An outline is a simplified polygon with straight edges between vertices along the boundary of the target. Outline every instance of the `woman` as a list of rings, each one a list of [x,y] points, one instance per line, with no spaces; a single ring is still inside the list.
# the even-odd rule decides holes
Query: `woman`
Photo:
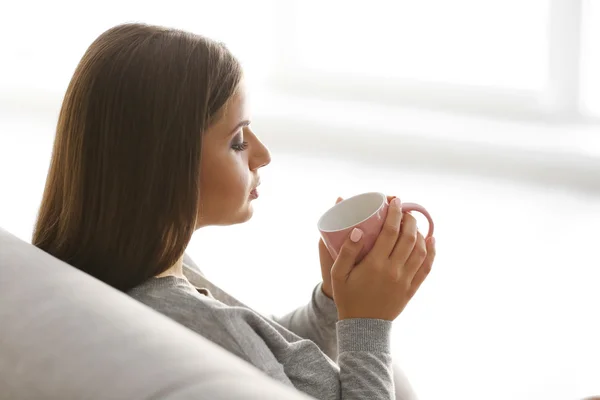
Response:
[[[243,223],[252,217],[252,201],[257,198],[258,171],[270,162],[270,154],[250,127],[242,71],[238,62],[223,45],[187,32],[140,24],[124,24],[104,32],[87,50],[76,70],[65,95],[58,122],[52,160],[33,238],[34,245],[116,288],[177,321],[264,371],[267,375],[319,399],[394,399],[390,345],[391,325],[429,273],[435,256],[433,240],[424,241],[412,216],[402,213],[399,200],[393,201],[384,227],[373,250],[355,266],[355,257],[361,247],[361,230],[353,231],[334,263],[321,244],[322,283],[315,288],[309,304],[278,320],[266,318],[235,300],[183,263],[184,252],[194,231],[205,226]]]

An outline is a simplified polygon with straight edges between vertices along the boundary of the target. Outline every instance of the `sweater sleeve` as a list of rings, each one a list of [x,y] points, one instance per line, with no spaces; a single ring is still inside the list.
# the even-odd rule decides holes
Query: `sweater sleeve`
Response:
[[[340,368],[341,400],[375,399],[382,400],[395,400],[395,392],[392,363],[390,351],[390,337],[392,322],[374,319],[350,319],[337,322],[338,350],[338,363]]]
[[[314,289],[309,303],[281,317],[272,317],[277,323],[301,337],[312,341],[326,354],[334,361],[337,357],[337,347],[336,324],[338,319],[337,308],[333,300],[326,296],[321,289],[321,283],[314,288]]]

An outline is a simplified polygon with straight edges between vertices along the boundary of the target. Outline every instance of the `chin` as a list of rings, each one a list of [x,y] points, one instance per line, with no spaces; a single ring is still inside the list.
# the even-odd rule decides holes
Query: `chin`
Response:
[[[243,206],[236,211],[224,213],[225,215],[218,216],[214,216],[207,218],[206,217],[198,221],[195,228],[196,230],[202,227],[213,226],[227,226],[240,224],[249,221],[252,217],[254,212],[252,204],[249,202]]]
[[[254,213],[253,207],[249,202],[247,206],[244,211],[244,212],[241,213],[239,221],[236,223],[243,223],[249,221],[252,217]]]
[[[214,225],[226,226],[235,225],[244,223],[248,221],[252,218],[254,211],[252,206],[249,202],[245,207],[241,209],[235,214],[232,213],[232,217],[224,220],[220,223]]]

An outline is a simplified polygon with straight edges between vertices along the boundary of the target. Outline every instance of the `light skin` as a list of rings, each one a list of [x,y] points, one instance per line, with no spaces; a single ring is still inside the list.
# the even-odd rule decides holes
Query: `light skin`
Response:
[[[321,240],[319,247],[324,294],[333,299],[338,307],[339,319],[356,318],[371,318],[392,320],[396,318],[416,292],[429,273],[435,258],[435,241],[431,238],[427,240],[418,232],[415,219],[410,214],[402,212],[399,200],[393,201],[393,196],[387,199],[392,202],[384,227],[373,248],[360,263],[356,264],[356,257],[362,247],[362,232],[356,232],[348,237],[336,260],[332,259]],[[259,183],[259,170],[270,163],[270,153],[250,128],[250,118],[245,86],[242,82],[236,92],[229,100],[216,120],[203,135],[201,171],[201,202],[195,228],[212,225],[231,225],[248,221],[253,215],[252,202],[256,196],[254,191]],[[158,277],[172,275],[184,278],[181,257],[174,265]]]
[[[196,223],[196,229],[206,226],[217,225],[232,225],[248,221],[253,215],[253,191],[260,184],[259,169],[269,164],[271,160],[269,151],[250,128],[250,115],[245,86],[242,82],[235,93],[226,104],[215,122],[204,132],[202,147],[200,196],[201,200]],[[182,257],[172,266],[158,277],[172,275],[183,278]]]

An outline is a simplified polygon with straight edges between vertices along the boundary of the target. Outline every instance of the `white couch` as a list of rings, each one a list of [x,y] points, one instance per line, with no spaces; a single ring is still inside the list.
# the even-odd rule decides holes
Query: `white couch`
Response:
[[[310,398],[273,380],[257,369],[193,332],[118,291],[21,240],[0,228],[0,399],[63,400],[69,399],[136,400],[150,399],[185,400],[220,399],[263,400],[279,399],[300,400]],[[400,369],[395,368],[396,396],[398,400],[415,400],[416,396]]]
[[[0,229],[0,399],[111,399],[166,399],[170,400],[203,399],[302,400],[308,397],[269,378],[253,367],[191,331],[93,278]]]

